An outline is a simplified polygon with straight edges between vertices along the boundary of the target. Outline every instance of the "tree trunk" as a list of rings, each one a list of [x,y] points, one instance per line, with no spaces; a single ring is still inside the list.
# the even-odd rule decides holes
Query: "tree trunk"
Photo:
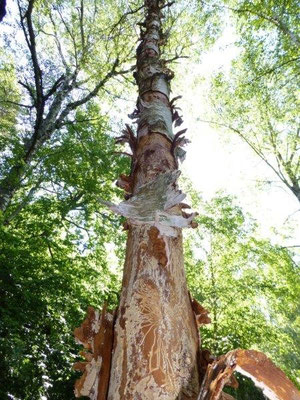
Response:
[[[115,328],[115,334],[108,399],[196,399],[199,388],[198,355],[199,349],[199,337],[185,278],[181,228],[173,228],[176,232],[173,237],[163,234],[157,227],[150,224],[135,224],[129,222],[129,229],[121,297]],[[145,0],[147,14],[142,41],[137,50],[137,69],[136,78],[139,89],[137,108],[133,116],[137,118],[138,125],[136,145],[134,149],[132,168],[130,179],[132,194],[137,196],[143,185],[156,181],[159,175],[164,176],[177,170],[177,163],[173,152],[172,114],[169,97],[169,86],[170,72],[164,66],[159,53],[159,44],[162,40],[161,25],[161,12],[158,0]],[[172,215],[181,215],[179,205],[172,207]],[[145,207],[150,199],[143,198]]]
[[[262,377],[274,393],[280,392],[268,378],[264,365],[275,371],[275,367],[261,353],[236,351],[217,359],[211,356],[209,351],[200,351],[200,338],[197,325],[211,322],[205,309],[189,296],[184,269],[181,228],[192,224],[194,214],[189,215],[181,210],[187,206],[181,202],[184,196],[177,188],[176,181],[179,174],[177,168],[177,156],[183,150],[179,148],[186,140],[180,137],[184,131],[172,134],[172,121],[177,127],[182,121],[169,98],[170,92],[169,84],[172,74],[160,57],[159,45],[163,42],[160,0],[145,0],[146,19],[143,28],[141,42],[137,50],[137,60],[135,77],[139,88],[137,108],[131,116],[137,121],[137,138],[128,125],[118,142],[128,142],[132,151],[132,166],[130,176],[121,175],[117,185],[125,189],[127,200],[117,205],[107,203],[112,210],[127,217],[126,227],[128,234],[120,304],[114,317],[104,309],[101,314],[90,307],[86,320],[74,332],[77,339],[89,351],[81,353],[87,361],[76,363],[75,368],[83,372],[83,376],[75,383],[75,394],[88,396],[93,400],[184,400],[216,400],[233,398],[222,391],[225,384],[236,387],[236,380],[231,376],[235,369],[243,367],[247,374],[255,380]],[[284,393],[296,400],[300,400],[296,390],[280,370],[277,374],[283,381]],[[252,369],[261,361],[262,367]]]
[[[115,341],[113,354],[109,395],[107,399],[195,399],[199,391],[197,357],[199,346],[197,330],[186,284],[183,263],[181,235],[175,238],[160,237],[157,228],[153,227],[130,227],[127,245],[127,254],[124,272],[123,287],[117,321],[115,327]]]

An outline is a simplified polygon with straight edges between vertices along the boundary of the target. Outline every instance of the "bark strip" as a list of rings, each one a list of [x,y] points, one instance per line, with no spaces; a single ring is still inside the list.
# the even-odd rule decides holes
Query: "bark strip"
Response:
[[[113,315],[106,311],[106,307],[100,312],[89,306],[87,316],[80,327],[75,329],[74,334],[76,341],[84,346],[86,350],[80,353],[87,361],[81,361],[74,364],[73,368],[84,373],[75,383],[75,397],[87,396],[91,399],[96,400],[105,400],[107,397],[107,393],[109,381],[111,358],[111,354],[113,342]]]
[[[252,350],[243,350],[239,349],[230,352],[208,365],[205,377],[202,383],[201,389],[197,400],[218,400],[224,398],[224,394],[222,390],[224,386],[229,384],[232,377],[233,372],[236,371],[250,378],[257,387],[261,389],[266,397],[271,400],[300,400],[300,393],[293,384],[279,368],[264,354],[260,352]]]

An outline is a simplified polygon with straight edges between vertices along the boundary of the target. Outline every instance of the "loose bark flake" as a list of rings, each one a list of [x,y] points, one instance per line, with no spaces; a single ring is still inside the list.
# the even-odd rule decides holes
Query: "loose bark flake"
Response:
[[[121,202],[118,206],[112,203],[104,202],[113,211],[128,218],[131,223],[136,224],[146,224],[157,227],[162,235],[171,236],[177,236],[177,232],[175,228],[183,228],[191,225],[197,213],[185,214],[185,216],[174,214],[171,209],[182,202],[186,195],[176,188],[176,181],[180,172],[178,170],[158,175],[154,180],[139,187],[133,197],[126,201]]]
[[[204,324],[208,324],[211,323],[211,320],[209,316],[208,317],[209,311],[204,308],[204,307],[198,303],[196,299],[191,299],[192,308],[194,312],[195,317],[197,324],[199,327]]]

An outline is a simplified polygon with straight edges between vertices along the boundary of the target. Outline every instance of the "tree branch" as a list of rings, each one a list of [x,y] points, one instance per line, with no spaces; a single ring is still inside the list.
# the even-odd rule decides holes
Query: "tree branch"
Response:
[[[18,106],[27,108],[31,109],[35,106],[31,105],[28,105],[12,101],[8,100],[0,100],[0,103],[7,103]]]
[[[123,14],[122,15],[118,21],[113,25],[108,35],[109,37],[111,34],[119,24],[121,24],[124,19],[129,15],[132,15],[136,13],[142,9],[144,8],[144,3],[143,5],[133,10],[131,10]]]
[[[233,131],[239,135],[252,149],[273,171],[280,179],[291,191],[292,189],[290,185],[283,175],[278,171],[273,166],[267,159],[263,153],[250,141],[246,138],[244,134],[238,129],[226,124],[216,122],[216,121],[205,120],[198,118],[199,121],[224,127]]]
[[[18,83],[26,89],[29,93],[29,94],[33,101],[34,106],[36,107],[36,97],[34,93],[34,92],[30,86],[27,82],[25,83],[19,80]]]
[[[119,59],[116,59],[111,69],[106,75],[95,87],[90,93],[81,99],[77,101],[68,104],[57,119],[55,123],[55,127],[56,129],[60,127],[66,117],[71,111],[84,104],[90,100],[97,95],[99,91],[109,79],[113,76],[117,74],[116,69],[119,64]]]
[[[37,189],[39,188],[41,181],[37,181],[39,182],[33,187],[30,190],[23,200],[11,214],[6,218],[5,219],[3,223],[5,225],[9,225],[9,224],[22,210],[25,206],[29,203]]]
[[[32,17],[33,7],[35,0],[29,0],[28,7],[23,18],[26,18],[29,36],[29,40],[28,44],[31,55],[32,62],[33,64],[35,85],[37,94],[36,98],[37,114],[37,119],[36,123],[39,127],[42,117],[44,108],[43,89],[43,84],[42,73],[41,69],[39,65],[38,58],[36,50],[35,36],[32,21]]]
[[[65,78],[65,76],[63,73],[55,82],[52,87],[46,94],[44,97],[45,101],[54,94],[62,83]]]

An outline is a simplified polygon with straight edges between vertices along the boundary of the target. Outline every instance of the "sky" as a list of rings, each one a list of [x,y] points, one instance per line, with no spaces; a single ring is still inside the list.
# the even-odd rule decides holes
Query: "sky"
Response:
[[[254,218],[258,221],[259,227],[258,231],[263,238],[269,238],[275,243],[285,246],[300,245],[300,209],[298,200],[279,180],[273,171],[253,152],[248,145],[235,135],[224,131],[200,120],[210,120],[209,113],[209,76],[221,68],[229,71],[231,61],[238,53],[238,49],[233,45],[235,38],[232,31],[228,28],[210,51],[203,55],[201,63],[194,63],[190,60],[183,59],[176,67],[176,78],[171,82],[172,90],[171,98],[181,95],[181,99],[176,102],[176,106],[181,107],[184,123],[179,129],[189,128],[185,136],[192,142],[185,147],[186,153],[186,159],[180,166],[184,176],[188,177],[192,182],[195,189],[201,193],[204,199],[208,200],[221,190],[237,197],[237,203]],[[113,121],[122,126],[115,125],[116,132],[126,123],[132,124],[132,120],[125,118],[126,114],[131,113],[135,106],[136,97],[131,98],[126,100],[118,100],[108,107],[107,111]]]
[[[183,127],[188,127],[187,137],[192,141],[186,148],[187,154],[181,169],[191,180],[195,189],[202,193],[204,199],[209,199],[219,190],[223,190],[227,193],[237,196],[238,201],[245,211],[249,212],[259,223],[261,235],[268,237],[287,246],[300,245],[300,209],[298,200],[285,186],[268,166],[237,136],[202,121],[211,119],[207,117],[209,111],[208,98],[208,84],[209,76],[220,68],[228,70],[232,59],[238,54],[238,50],[234,45],[234,36],[229,27],[220,39],[212,49],[202,57],[202,62],[197,64],[188,63],[184,60],[178,72],[181,76],[179,85],[185,88],[184,92],[179,94],[183,95],[178,104],[182,109],[184,123]],[[274,229],[284,234],[285,238],[275,235]],[[268,180],[274,183],[267,185]],[[177,96],[176,91],[172,96]]]

